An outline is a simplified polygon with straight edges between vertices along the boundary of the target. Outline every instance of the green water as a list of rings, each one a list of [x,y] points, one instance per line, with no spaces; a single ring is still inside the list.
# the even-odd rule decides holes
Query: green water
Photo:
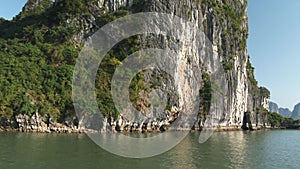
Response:
[[[276,131],[230,132],[215,133],[208,141],[203,144],[197,143],[199,134],[189,134],[185,140],[173,149],[161,155],[155,157],[144,159],[128,159],[113,155],[105,151],[92,142],[85,134],[73,134],[69,135],[57,134],[42,134],[20,133],[0,133],[0,169],[82,169],[119,169],[133,169],[137,168],[146,169],[153,169],[168,168],[172,169],[231,168],[300,168],[300,131],[294,130],[280,130]]]

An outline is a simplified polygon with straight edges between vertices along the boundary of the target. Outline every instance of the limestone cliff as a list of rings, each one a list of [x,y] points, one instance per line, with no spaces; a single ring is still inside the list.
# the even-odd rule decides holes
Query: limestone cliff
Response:
[[[51,0],[29,0],[23,10],[14,21],[3,26],[0,37],[7,38],[14,38],[18,36],[25,38],[26,42],[35,45],[42,50],[49,59],[48,64],[54,67],[61,65],[59,61],[68,63],[68,67],[75,62],[69,57],[61,60],[63,54],[73,53],[69,51],[65,53],[55,48],[51,51],[43,49],[40,44],[50,44],[63,46],[71,44],[79,50],[91,35],[104,25],[115,19],[132,13],[145,12],[162,12],[180,17],[196,25],[195,29],[202,30],[212,44],[213,54],[216,59],[212,62],[219,62],[223,67],[227,81],[225,85],[228,90],[225,94],[226,102],[219,118],[219,126],[241,126],[245,112],[249,110],[251,120],[253,124],[267,123],[263,108],[267,108],[269,95],[264,88],[258,88],[248,54],[246,42],[248,35],[247,0],[55,0],[52,4]],[[127,40],[116,46],[109,54],[108,61],[98,69],[104,78],[112,77],[111,67],[116,67],[116,64],[129,54],[143,48],[151,47],[162,48],[171,48],[177,40],[159,35],[138,35]],[[159,81],[154,80],[165,76],[160,72],[155,70],[143,72],[136,80],[137,84],[131,84],[132,88],[148,90],[149,86],[144,86],[143,80],[161,88],[168,93],[168,110],[175,104],[180,109],[184,109],[186,100],[181,100],[171,87],[175,82],[163,78]],[[210,65],[203,65],[200,61],[195,63],[204,70],[199,76],[203,90],[200,91],[200,109],[198,119],[195,128],[201,128],[209,112],[212,97],[209,93],[211,87],[210,80]],[[113,116],[117,119],[119,114],[113,106],[111,97],[107,90],[111,87],[109,82],[98,85],[99,106],[105,117]],[[192,54],[195,49],[185,48],[181,52],[180,59],[182,59],[181,70],[187,70],[190,66],[190,58],[196,59],[196,55]],[[132,103],[139,109],[144,110],[149,106],[146,99],[134,97],[139,94],[133,92]],[[55,117],[63,122],[67,119],[74,119],[74,111],[69,106],[65,106],[60,117]],[[55,112],[59,112],[60,106],[53,100],[49,105],[54,107]],[[187,34],[181,38],[191,39],[191,35]],[[63,92],[62,98],[69,92]],[[18,24],[24,26],[19,29]],[[40,104],[45,104],[43,99]],[[178,81],[183,85],[184,81]],[[78,119],[79,123],[84,119]],[[100,78],[99,82],[105,80]],[[10,31],[10,27],[15,28]],[[30,32],[35,29],[34,33]]]
[[[290,118],[291,118],[292,114],[292,111],[287,108],[283,108],[278,106],[279,105],[273,102],[270,102],[269,105],[270,112],[275,112],[283,116],[283,117]]]
[[[293,109],[292,116],[291,117],[295,119],[300,119],[300,103],[298,103],[298,104],[294,106],[294,111]]]
[[[251,112],[252,123],[262,124],[266,122],[265,114],[261,113],[261,108],[267,108],[269,96],[261,93],[261,89],[257,85],[253,72],[254,69],[251,65],[247,50],[246,42],[248,34],[247,0],[227,0],[223,1],[219,0],[172,0],[168,1],[164,0],[100,0],[97,7],[105,9],[108,12],[118,11],[120,9],[127,10],[131,13],[142,12],[162,12],[176,15],[192,22],[197,25],[200,29],[204,31],[206,35],[213,44],[214,54],[219,56],[220,58],[219,62],[222,62],[226,74],[228,89],[227,97],[228,101],[220,123],[221,126],[236,125],[241,125],[242,123],[244,112],[249,111]],[[202,105],[200,114],[207,114],[209,110]],[[156,42],[156,44],[160,44],[160,42]],[[93,16],[96,18],[100,16]]]

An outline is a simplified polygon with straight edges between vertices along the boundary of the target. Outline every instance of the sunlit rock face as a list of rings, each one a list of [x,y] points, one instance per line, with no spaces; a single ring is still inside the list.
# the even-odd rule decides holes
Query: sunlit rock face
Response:
[[[247,50],[246,42],[248,35],[247,1],[243,0],[236,1],[232,0],[225,1],[215,0],[201,0],[197,1],[193,0],[97,0],[90,0],[87,5],[91,15],[70,15],[65,22],[65,26],[74,25],[82,28],[80,32],[72,38],[75,44],[82,44],[95,32],[103,25],[99,25],[98,20],[106,14],[122,10],[128,11],[128,13],[149,12],[161,12],[178,16],[194,24],[194,28],[188,26],[189,32],[202,31],[211,44],[213,58],[209,63],[216,63],[223,66],[223,71],[226,78],[226,83],[222,84],[226,86],[225,100],[220,112],[218,112],[218,126],[241,126],[244,114],[248,110],[253,124],[261,124],[266,122],[265,114],[261,113],[261,106],[268,109],[268,99],[261,96],[253,72],[254,68],[251,65]],[[176,62],[178,65],[177,73],[179,78],[174,81],[165,79],[159,82],[163,91],[168,91],[168,104],[173,105],[177,105],[179,109],[184,110],[186,103],[190,101],[187,97],[180,97],[180,95],[187,95],[191,90],[187,83],[183,73],[191,68],[191,61],[201,68],[203,72],[199,74],[199,78],[202,79],[202,87],[204,87],[203,73],[210,73],[215,67],[204,63],[199,58],[199,52],[196,44],[191,43],[191,46],[181,46]],[[136,38],[144,42],[149,46],[155,48],[173,48],[177,40],[159,35],[150,35],[153,37],[150,41],[146,36],[141,35]],[[200,116],[195,126],[201,128],[205,119],[203,116],[209,115],[210,109],[203,104],[212,99],[206,100],[201,97],[199,112]],[[152,81],[157,77],[151,75],[156,71],[149,71],[145,73],[145,81]],[[193,33],[189,33],[180,38],[183,42],[193,40]],[[175,83],[180,85],[181,89],[175,89],[171,87]],[[60,0],[56,0],[54,4],[58,4]]]
[[[226,103],[222,113],[219,117],[220,123],[221,126],[236,125],[241,125],[243,116],[245,111],[250,111],[253,123],[263,123],[263,119],[262,114],[257,113],[257,108],[263,105],[264,108],[267,108],[268,100],[260,96],[256,82],[253,75],[253,69],[250,63],[246,46],[246,41],[248,34],[248,28],[247,5],[246,1],[212,1],[209,2],[205,0],[201,3],[191,0],[175,0],[171,1],[155,0],[151,0],[146,2],[142,8],[143,2],[139,2],[139,11],[149,11],[164,12],[176,15],[185,19],[195,24],[197,28],[203,31],[212,44],[213,54],[215,56],[213,62],[217,62],[222,63],[227,81],[227,86]],[[190,55],[193,51],[185,50],[181,56],[184,58]],[[199,64],[209,70],[211,69],[209,65],[202,65],[199,61]],[[206,114],[206,110],[200,109],[200,114]],[[187,68],[189,63],[183,63]],[[186,39],[191,38],[187,34]]]
[[[84,40],[84,35],[94,31],[96,25],[93,21],[105,13],[125,9],[131,13],[144,12],[162,12],[178,16],[196,25],[193,31],[200,30],[204,32],[208,40],[211,42],[213,51],[213,62],[223,65],[227,88],[226,101],[222,111],[219,115],[219,126],[242,125],[243,116],[245,111],[250,111],[252,122],[258,124],[265,123],[265,119],[264,114],[259,112],[258,108],[262,106],[268,109],[268,99],[260,96],[259,89],[253,74],[253,69],[250,63],[246,45],[246,41],[248,33],[247,1],[242,0],[238,1],[228,0],[230,1],[223,1],[215,0],[211,1],[179,0],[172,0],[168,1],[164,0],[141,0],[137,1],[131,0],[99,0],[90,7],[93,8],[104,9],[102,14],[96,13],[91,17],[95,18],[85,22],[87,30],[80,35],[76,40]],[[203,65],[197,57],[199,53],[195,52],[197,47],[193,45],[189,47],[182,47],[179,57],[180,65],[177,73],[182,75],[184,71],[189,69],[190,65],[188,58],[194,61],[199,60],[198,65],[208,72],[213,68],[209,65]],[[152,47],[165,48],[171,48],[174,41],[170,38],[162,38],[158,36],[154,36]],[[175,94],[169,94],[170,104],[177,104],[182,110],[187,100],[183,100]],[[184,86],[185,84],[184,78],[178,81],[165,81],[163,86],[172,86],[172,83],[178,83]],[[205,115],[209,114],[209,109],[204,109],[200,103],[200,114]],[[183,39],[190,40],[192,35],[187,33]],[[148,43],[144,36],[138,37]],[[198,124],[203,124],[202,121],[206,118],[201,118]],[[164,90],[172,91],[173,89],[166,87]],[[150,79],[150,75],[146,81]],[[187,93],[189,90],[185,90]]]

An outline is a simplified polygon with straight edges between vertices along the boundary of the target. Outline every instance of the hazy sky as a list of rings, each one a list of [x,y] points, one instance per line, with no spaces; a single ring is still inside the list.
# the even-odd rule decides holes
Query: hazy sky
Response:
[[[300,67],[297,66],[300,64],[300,13],[300,0],[249,0],[249,6],[248,10],[249,18],[249,30],[248,51],[250,55],[252,63],[255,68],[255,76],[259,83],[259,85],[267,87],[271,92],[271,100],[277,103],[282,107],[287,107],[292,109],[294,105],[300,101]],[[9,19],[19,13],[27,0],[0,0],[0,16]]]
[[[277,103],[282,107],[286,107],[293,109],[294,105],[300,102],[300,21],[300,0],[249,0],[249,6],[248,10],[249,20],[249,30],[248,51],[255,69],[256,78],[259,82],[260,85],[265,86],[271,91],[271,99]]]

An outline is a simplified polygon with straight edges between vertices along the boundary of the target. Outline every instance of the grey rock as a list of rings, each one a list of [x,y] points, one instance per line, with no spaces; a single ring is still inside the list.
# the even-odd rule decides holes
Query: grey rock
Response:
[[[295,105],[294,109],[292,113],[292,116],[290,116],[294,119],[295,119],[299,120],[300,118],[300,103],[296,105]]]
[[[290,109],[286,108],[279,108],[279,114],[280,114],[285,117],[288,118],[290,118],[292,115],[292,113]]]
[[[270,102],[269,104],[269,108],[270,112],[274,112],[279,113],[279,108],[277,104],[273,102]]]

